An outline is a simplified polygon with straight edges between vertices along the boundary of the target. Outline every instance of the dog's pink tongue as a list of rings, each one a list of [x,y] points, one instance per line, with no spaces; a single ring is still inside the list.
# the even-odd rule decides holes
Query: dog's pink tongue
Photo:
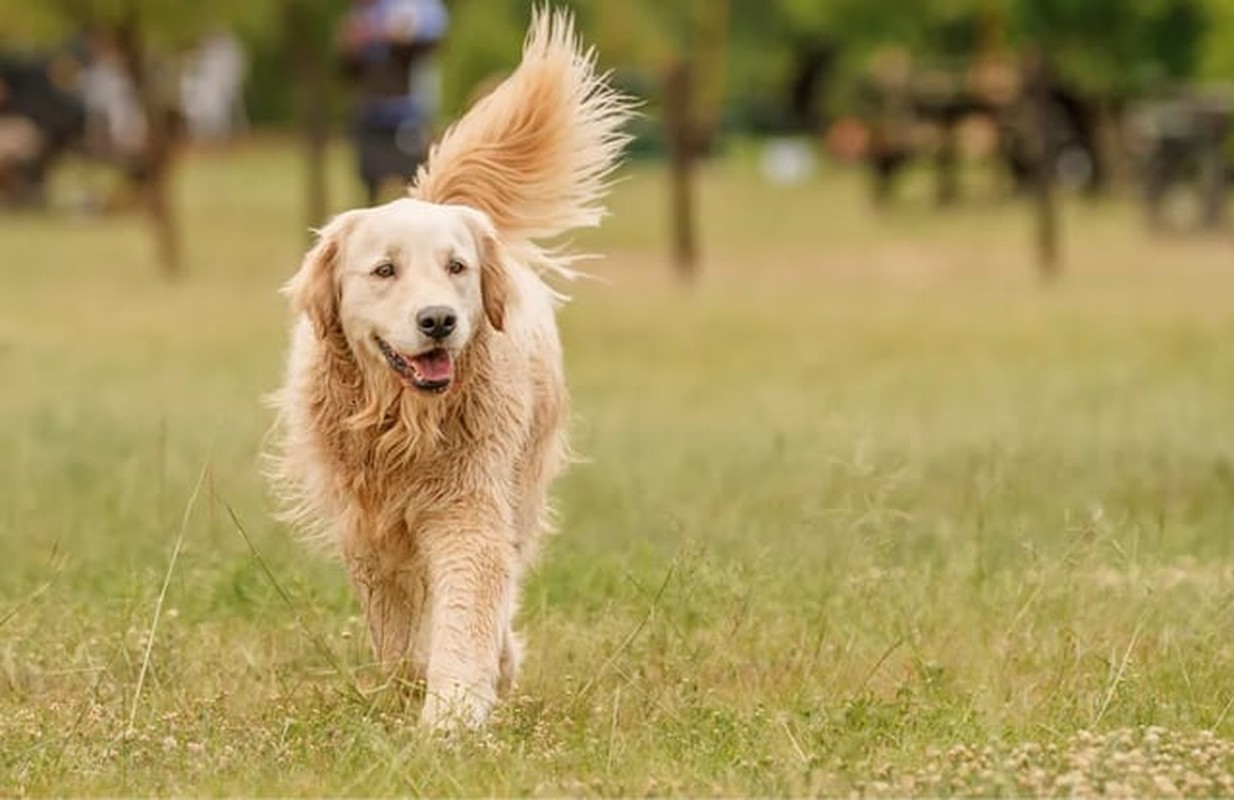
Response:
[[[438,381],[452,378],[453,370],[452,357],[444,350],[434,350],[411,359],[419,379],[426,381]]]

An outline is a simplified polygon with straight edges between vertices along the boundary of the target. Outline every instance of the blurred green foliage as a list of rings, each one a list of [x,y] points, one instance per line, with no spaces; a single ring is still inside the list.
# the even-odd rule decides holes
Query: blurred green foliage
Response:
[[[1224,4],[1225,0],[1036,0],[1010,3],[1011,25],[1020,40],[1038,43],[1050,52],[1062,73],[1082,90],[1119,96],[1143,92],[1164,83],[1194,78],[1206,45],[1220,46],[1218,42],[1205,39],[1212,6]]]
[[[729,32],[724,79],[729,115],[744,121],[760,118],[786,95],[799,54],[809,47],[827,46],[835,52],[834,75],[840,87],[853,83],[879,49],[898,44],[913,54],[918,64],[958,68],[980,52],[1013,53],[1028,45],[1045,47],[1062,75],[1083,92],[1124,98],[1178,82],[1234,78],[1234,0],[728,0]],[[333,29],[349,0],[33,0],[5,0],[0,5],[0,43],[55,41],[91,20],[107,22],[136,11],[154,44],[183,48],[197,32],[224,24],[234,29],[248,44],[252,65],[248,105],[256,122],[286,122],[293,116],[284,11],[289,3],[301,3],[316,21],[315,45],[333,61]],[[597,44],[603,65],[616,69],[621,81],[641,93],[653,94],[659,72],[674,55],[690,51],[699,17],[720,12],[724,0],[569,0],[589,40]],[[465,105],[477,85],[513,67],[534,0],[449,0],[454,28],[442,52],[445,114],[453,114]],[[337,119],[345,115],[346,93],[336,79],[330,104]]]

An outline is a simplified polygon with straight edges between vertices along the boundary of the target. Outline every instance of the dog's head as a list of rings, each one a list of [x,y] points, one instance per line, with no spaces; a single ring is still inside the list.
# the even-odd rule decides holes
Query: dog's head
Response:
[[[484,326],[502,332],[510,290],[509,279],[501,262],[496,232],[488,218],[480,211],[460,205],[440,205],[407,198],[374,208],[349,211],[335,218],[320,234],[320,238],[286,288],[294,309],[307,315],[323,340],[342,335],[355,358],[375,369],[390,369],[408,388],[429,393],[445,392],[455,377],[455,363]]]

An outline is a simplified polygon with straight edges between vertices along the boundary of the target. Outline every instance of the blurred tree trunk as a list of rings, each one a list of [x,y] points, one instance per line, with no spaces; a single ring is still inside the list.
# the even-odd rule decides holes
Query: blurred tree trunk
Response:
[[[1201,226],[1209,230],[1217,230],[1224,226],[1229,188],[1229,175],[1226,146],[1231,128],[1231,109],[1229,105],[1210,101],[1202,104],[1199,112],[1202,134],[1200,158],[1200,176],[1202,199]]]
[[[959,115],[945,109],[940,122],[940,141],[935,156],[935,163],[937,176],[936,193],[936,204],[940,207],[952,207],[960,200],[960,165],[958,135]]]
[[[695,168],[699,150],[696,126],[691,110],[694,90],[692,68],[686,60],[679,60],[666,70],[663,85],[663,110],[669,159],[670,203],[673,261],[680,275],[687,280],[693,279],[697,271],[698,255],[695,214]]]
[[[1126,145],[1122,110],[1119,103],[1109,97],[1096,100],[1094,141],[1097,149],[1096,158],[1097,180],[1094,187],[1098,191],[1116,195],[1130,184],[1132,169]]]
[[[730,10],[729,0],[697,0],[689,5],[682,43],[664,70],[662,81],[663,114],[669,159],[670,201],[674,264],[683,278],[691,281],[698,273],[699,251],[697,240],[697,163],[700,157],[712,147],[719,129],[723,106]]]
[[[701,138],[699,145],[709,150],[719,130],[724,106],[730,15],[730,0],[695,0],[694,36],[695,64],[694,118]]]
[[[137,180],[141,198],[154,233],[158,262],[167,276],[174,279],[182,273],[181,241],[173,201],[173,170],[176,151],[176,111],[168,102],[168,75],[162,73],[152,65],[140,14],[134,5],[115,27],[115,39],[126,70],[137,94],[146,126],[144,148],[139,158]]]
[[[1033,189],[1036,218],[1036,250],[1038,266],[1043,280],[1050,281],[1057,279],[1060,269],[1059,227],[1055,181],[1057,158],[1057,148],[1051,122],[1051,77],[1049,65],[1043,50],[1037,47],[1026,55],[1024,63],[1024,94],[1028,107],[1027,120],[1033,152]]]
[[[326,159],[328,141],[327,82],[327,67],[324,56],[328,49],[320,33],[322,26],[320,20],[314,17],[313,4],[304,0],[283,0],[283,30],[287,52],[291,53],[292,80],[297,92],[297,101],[305,171],[305,205],[306,233],[323,225],[328,211],[328,189]]]

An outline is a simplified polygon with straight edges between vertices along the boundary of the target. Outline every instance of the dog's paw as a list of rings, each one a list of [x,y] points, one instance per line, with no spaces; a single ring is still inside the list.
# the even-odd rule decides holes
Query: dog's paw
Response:
[[[421,718],[425,726],[433,731],[447,733],[481,729],[487,721],[496,699],[492,691],[485,692],[456,682],[435,690],[431,685],[426,695]]]

